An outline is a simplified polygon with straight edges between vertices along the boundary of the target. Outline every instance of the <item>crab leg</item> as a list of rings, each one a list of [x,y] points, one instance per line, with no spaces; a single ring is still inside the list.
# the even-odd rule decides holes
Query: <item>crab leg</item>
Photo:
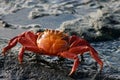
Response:
[[[69,50],[69,52],[71,52],[75,54],[79,54],[83,55],[84,52],[88,52],[89,51],[91,56],[99,63],[101,70],[103,66],[103,63],[98,56],[98,54],[95,50],[95,49],[90,46],[86,46],[84,45],[82,46],[74,47]]]
[[[18,55],[18,59],[20,64],[22,64],[24,52],[25,51],[24,47],[21,47],[19,52]]]
[[[74,61],[74,62],[71,72],[70,71],[69,75],[73,74],[73,72],[75,72],[78,67],[80,62],[79,63],[79,59],[77,55],[70,52],[66,52],[68,51],[60,53],[60,56],[66,58],[73,59]]]
[[[4,48],[2,50],[3,55],[5,55],[5,51],[6,52],[17,44],[18,38],[19,37],[13,37],[15,38],[11,39],[7,46]]]
[[[40,54],[44,54],[39,52],[43,52],[41,48],[40,50],[37,46],[24,46],[26,47],[23,46],[20,50],[18,56],[19,63],[22,64],[24,53],[24,51],[28,50],[26,51],[30,51]]]
[[[103,66],[103,63],[98,56],[98,54],[96,50],[85,40],[74,35],[74,37],[73,35],[70,39],[70,47],[71,47],[69,51],[73,53],[75,53],[83,55],[83,53],[89,51],[91,56],[100,64],[101,70]],[[76,46],[77,46],[77,47],[76,48]]]
[[[82,45],[89,45],[89,43],[85,40],[77,36],[73,35],[74,36],[71,36],[69,40],[70,46],[70,48],[75,47],[79,45],[79,46]],[[84,61],[84,59],[83,55],[79,55],[81,56],[81,61]],[[81,54],[83,54],[82,52]]]
[[[17,44],[17,42],[22,42],[27,44],[28,43],[28,45],[32,45],[35,46],[37,44],[35,42],[37,38],[37,35],[35,35],[32,32],[28,31],[28,32],[25,32],[13,38],[9,41],[8,45],[6,47],[2,49],[2,52],[4,56],[6,51],[6,52]],[[29,43],[28,43],[29,42]],[[22,43],[21,44],[22,44]]]
[[[75,47],[79,45],[79,46],[82,45],[89,45],[89,43],[85,40],[74,35],[73,37],[72,35],[69,41],[70,45],[70,48]]]

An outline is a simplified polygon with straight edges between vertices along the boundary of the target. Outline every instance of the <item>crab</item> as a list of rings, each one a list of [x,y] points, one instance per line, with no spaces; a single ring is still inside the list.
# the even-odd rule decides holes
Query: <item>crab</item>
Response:
[[[89,52],[90,54],[96,61],[100,66],[100,71],[103,67],[103,63],[101,59],[99,57],[97,52],[86,40],[74,35],[72,36],[70,36],[65,33],[61,31],[49,29],[46,29],[46,30],[42,32],[43,31],[35,33],[31,31],[26,31],[22,33],[17,36],[16,36],[10,40],[7,46],[2,49],[2,52],[5,57],[6,54],[5,53],[10,49],[13,47],[19,42],[22,46],[19,51],[18,56],[18,60],[20,64],[22,64],[24,53],[24,51],[31,51],[37,54],[44,55],[52,56],[56,56],[65,58],[69,59],[74,60],[74,63],[70,73],[68,74],[71,75],[75,72],[79,65],[80,61],[78,55],[82,55],[86,52]]]

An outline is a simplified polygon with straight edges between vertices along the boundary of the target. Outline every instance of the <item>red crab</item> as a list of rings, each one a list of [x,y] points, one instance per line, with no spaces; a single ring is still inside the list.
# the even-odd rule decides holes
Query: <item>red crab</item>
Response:
[[[28,31],[24,32],[21,34],[11,39],[6,47],[2,49],[2,52],[5,56],[5,52],[6,52],[17,44],[17,42],[21,43],[22,45],[22,46],[19,52],[18,57],[19,62],[22,63],[23,59],[24,51],[26,50],[34,52],[41,55],[58,56],[65,58],[71,59],[74,60],[74,64],[70,73],[69,74],[69,75],[73,74],[78,67],[79,65],[79,61],[80,63],[78,56],[78,54],[83,55],[84,52],[88,52],[89,51],[91,56],[97,61],[100,66],[101,70],[103,66],[103,63],[98,56],[98,54],[96,50],[85,40],[78,37],[74,35],[72,36],[68,36],[67,34],[57,30],[49,30],[47,29],[43,32],[33,33],[32,31]]]

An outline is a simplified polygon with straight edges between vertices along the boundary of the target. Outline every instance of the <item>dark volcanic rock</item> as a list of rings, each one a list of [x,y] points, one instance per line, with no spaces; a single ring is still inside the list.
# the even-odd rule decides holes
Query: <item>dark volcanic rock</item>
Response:
[[[71,35],[77,35],[82,37],[90,41],[101,41],[114,39],[120,37],[120,15],[119,17],[120,12],[119,9],[114,10],[110,8],[111,9],[107,8],[102,8],[104,9],[99,9],[95,12],[93,12],[86,16],[85,17],[73,20],[64,22],[60,27],[61,28],[57,28],[59,29],[65,32],[66,32]]]
[[[6,22],[2,20],[0,20],[0,27],[3,28],[8,28],[12,26],[13,25],[11,25]]]
[[[23,64],[22,65],[18,63],[17,56],[13,55],[15,54],[10,52],[10,55],[8,55],[5,57],[4,57],[0,55],[0,79],[9,80],[29,80],[27,79],[32,80],[74,80],[70,78],[65,71],[55,70],[57,69],[52,69],[48,67],[46,67],[40,64],[41,63],[29,62],[23,62]]]
[[[118,80],[120,79],[119,74],[120,76],[119,70],[120,72],[119,65],[119,58],[118,58],[120,50],[119,45],[120,41],[114,41],[116,42],[112,42],[96,43],[91,45],[94,45],[96,48],[96,50],[100,51],[99,54],[104,63],[103,71],[100,73],[96,71],[100,68],[96,65],[98,64],[92,60],[94,59],[88,54],[84,54],[84,57],[85,61],[81,63],[77,70],[76,71],[72,76],[68,76],[69,73],[73,64],[73,61],[66,59],[60,60],[62,59],[47,56],[37,55],[34,54],[30,52],[25,52],[24,55],[23,64],[19,64],[17,57],[18,57],[18,53],[20,46],[18,45],[8,52],[7,53],[5,57],[0,54],[0,79],[3,80],[91,80],[89,79],[96,80],[103,80],[101,79],[108,80]],[[1,49],[5,46],[8,41],[9,40],[1,39],[0,40],[0,49]],[[116,56],[117,56],[115,59],[113,58]]]
[[[57,63],[55,63],[56,64],[56,66],[53,64],[52,63],[46,62],[43,60],[38,61],[37,59],[34,59],[35,54],[32,54],[32,53],[26,53],[24,57],[24,61],[23,64],[19,64],[17,57],[18,55],[17,54],[18,53],[19,49],[18,50],[19,46],[16,47],[11,50],[11,51],[8,52],[7,53],[5,57],[2,54],[0,54],[0,80],[74,80],[68,76],[69,70],[64,70],[64,68],[61,70],[62,69],[56,68],[56,66],[58,67],[59,66],[61,65],[59,65],[57,66]],[[5,44],[8,41],[4,39],[0,39],[0,49],[2,49],[4,45],[5,46]],[[51,68],[50,66],[52,66]],[[1,52],[0,52],[1,53]],[[55,66],[55,67],[54,66]]]

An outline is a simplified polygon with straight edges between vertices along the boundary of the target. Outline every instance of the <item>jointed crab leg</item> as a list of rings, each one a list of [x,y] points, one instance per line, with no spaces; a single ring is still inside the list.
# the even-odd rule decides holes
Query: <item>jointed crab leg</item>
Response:
[[[70,47],[71,47],[69,50],[70,52],[79,54],[83,55],[85,53],[83,52],[88,52],[89,51],[91,56],[100,64],[100,68],[102,69],[103,65],[103,63],[98,56],[98,53],[97,52],[87,41],[76,36],[72,36],[70,39],[70,43],[71,43]]]
[[[37,53],[41,51],[42,52],[37,46],[36,42],[35,42],[37,38],[37,35],[33,34],[33,33],[29,31],[24,33],[23,33],[18,36],[15,37],[11,39],[7,46],[4,48],[3,48],[2,52],[5,56],[5,52],[6,52],[17,44],[18,41],[20,43],[24,46],[20,49],[18,59],[21,64],[22,62],[25,49],[26,50],[32,51]]]
[[[98,56],[98,54],[96,50],[85,40],[82,39],[75,36],[72,36],[70,40],[70,45],[71,43],[70,47],[72,47],[67,51],[61,53],[60,56],[64,57],[65,58],[73,59],[74,60],[74,64],[71,71],[69,75],[70,75],[76,70],[79,65],[79,59],[77,55],[79,55],[77,54],[83,55],[84,53],[89,51],[91,56],[99,63],[101,70],[103,66],[103,63]]]
[[[19,52],[18,55],[18,59],[20,64],[22,64],[24,53],[25,50],[24,47],[21,47]]]
[[[91,56],[99,63],[101,70],[103,66],[103,63],[98,56],[98,54],[92,47],[86,46],[77,46],[79,47],[74,47],[69,50],[71,52],[74,54],[79,54],[83,55],[84,53],[89,51]]]
[[[42,50],[35,46],[25,46],[27,47],[22,47],[19,52],[18,59],[20,63],[21,64],[23,60],[24,52],[25,50],[32,51],[36,53],[40,52],[38,51],[42,51]]]
[[[75,72],[78,67],[80,62],[78,56],[77,55],[70,52],[66,52],[68,51],[58,54],[62,57],[72,59],[74,60],[74,62],[71,72],[68,74],[70,75],[74,72]]]
[[[11,39],[7,46],[4,48],[2,50],[3,55],[5,55],[5,51],[6,52],[17,44],[17,37],[13,37],[15,38]]]
[[[71,75],[78,68],[79,65],[79,59],[77,55],[80,54],[82,55],[84,53],[88,51],[90,51],[91,56],[99,63],[102,70],[102,67],[103,67],[103,62],[99,59],[98,55],[94,49],[87,46],[78,46],[78,47],[74,47],[70,49],[68,52],[64,52],[59,55],[65,58],[73,59],[74,60],[74,63],[72,69],[69,75]],[[82,53],[82,54],[81,53]]]

